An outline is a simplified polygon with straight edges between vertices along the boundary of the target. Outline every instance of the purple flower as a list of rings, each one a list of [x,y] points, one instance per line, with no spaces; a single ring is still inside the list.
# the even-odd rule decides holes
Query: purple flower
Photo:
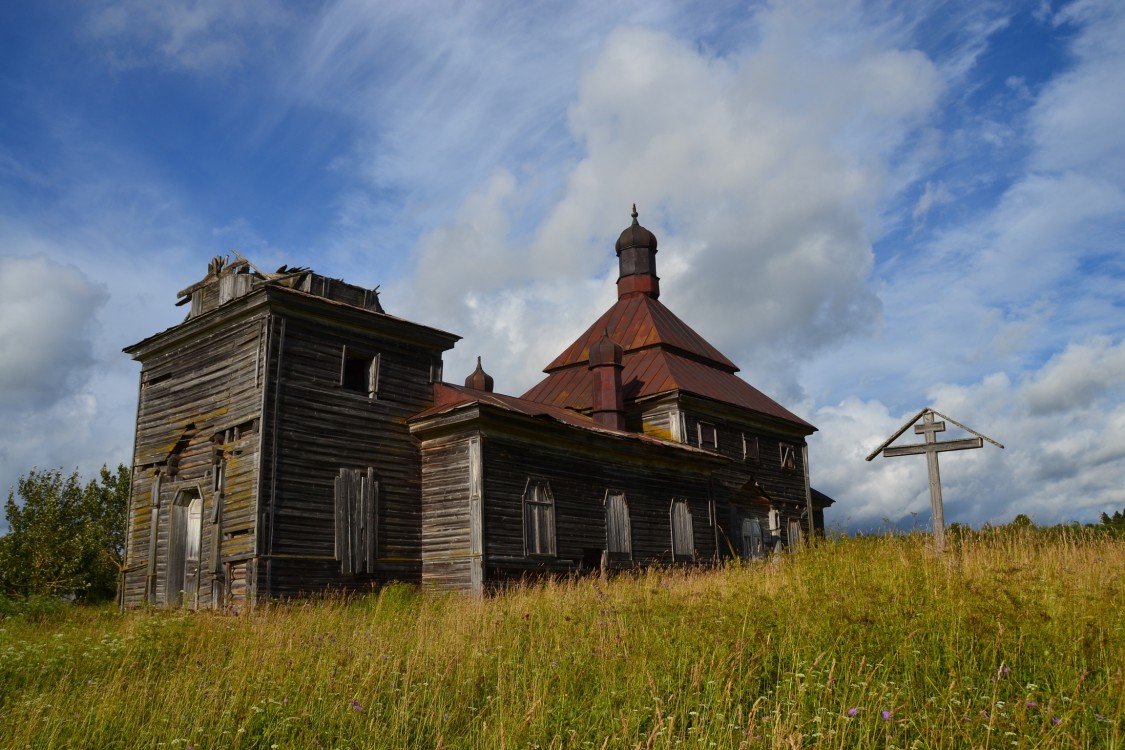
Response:
[[[1026,706],[1029,708],[1036,708],[1038,707],[1036,702],[1034,701],[1030,701],[1030,700],[1026,702]]]
[[[1051,721],[1053,725],[1057,725],[1061,723],[1061,718],[1057,717],[1052,717]]]
[[[857,707],[853,707],[848,709],[846,713],[848,717],[854,717],[858,714],[859,708]]]
[[[1004,678],[1008,676],[1011,671],[1009,667],[1002,664],[997,671],[997,678]]]
[[[882,719],[885,721],[889,721],[892,716],[892,711],[884,709],[881,713]]]
[[[364,707],[355,699],[353,698],[351,708],[355,711],[364,711]]]

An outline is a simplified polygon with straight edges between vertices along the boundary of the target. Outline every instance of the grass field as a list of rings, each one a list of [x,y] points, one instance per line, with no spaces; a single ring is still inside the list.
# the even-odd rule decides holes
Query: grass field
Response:
[[[944,559],[927,552],[925,535],[835,540],[759,563],[704,572],[654,571],[632,576],[531,585],[482,601],[391,586],[377,595],[270,605],[242,615],[76,608],[0,620],[0,746],[9,747],[318,748],[738,748],[843,747],[948,748],[1123,748],[1125,738],[1125,540],[1071,531],[1050,533],[1024,529],[983,533],[956,541]]]

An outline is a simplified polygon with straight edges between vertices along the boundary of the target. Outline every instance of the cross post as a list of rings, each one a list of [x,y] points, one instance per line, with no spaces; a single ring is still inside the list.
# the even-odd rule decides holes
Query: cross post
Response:
[[[935,434],[946,430],[945,421],[934,421],[934,411],[927,409],[922,412],[922,424],[914,424],[914,432],[925,436],[925,443],[890,447],[884,446],[881,450],[886,457],[925,454],[927,458],[935,548],[940,553],[944,551],[945,536],[944,531],[944,516],[938,459],[938,452],[979,448],[983,447],[983,436],[971,438],[938,442]],[[871,460],[880,451],[877,451],[867,458]]]

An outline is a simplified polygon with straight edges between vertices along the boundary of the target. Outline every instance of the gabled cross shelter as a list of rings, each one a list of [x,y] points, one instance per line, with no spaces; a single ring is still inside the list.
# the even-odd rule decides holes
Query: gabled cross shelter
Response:
[[[1003,445],[930,408],[926,408],[919,412],[867,457],[866,461],[872,461],[880,452],[886,457],[925,454],[927,458],[935,547],[939,553],[944,550],[944,516],[940,480],[940,474],[937,454],[941,452],[982,448],[985,440],[1003,449]],[[934,421],[935,414],[964,430],[971,433],[976,437],[944,441],[938,441],[935,434],[946,431],[945,421]],[[924,435],[924,443],[890,447],[890,444],[900,437],[913,424],[915,433]],[[917,423],[920,418],[922,423]]]

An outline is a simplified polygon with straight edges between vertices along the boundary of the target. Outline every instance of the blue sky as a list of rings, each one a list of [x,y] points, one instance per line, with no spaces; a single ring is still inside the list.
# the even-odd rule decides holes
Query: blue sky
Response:
[[[527,3],[187,1],[48,2],[0,7],[0,420],[0,484],[7,488],[32,466],[94,469],[130,458],[138,367],[120,349],[181,319],[174,293],[202,276],[211,257],[236,249],[263,267],[299,265],[381,290],[388,312],[456,332],[465,338],[446,359],[447,379],[467,376],[478,353],[501,391],[519,394],[538,380],[540,369],[612,302],[616,275],[612,247],[634,201],[659,240],[663,301],[743,368],[741,375],[821,428],[810,440],[813,484],[838,500],[828,520],[853,529],[929,516],[923,460],[862,458],[919,409],[930,405],[1007,446],[942,456],[947,521],[996,524],[1023,512],[1044,523],[1089,519],[1125,506],[1125,8],[1109,0],[1046,2]]]

